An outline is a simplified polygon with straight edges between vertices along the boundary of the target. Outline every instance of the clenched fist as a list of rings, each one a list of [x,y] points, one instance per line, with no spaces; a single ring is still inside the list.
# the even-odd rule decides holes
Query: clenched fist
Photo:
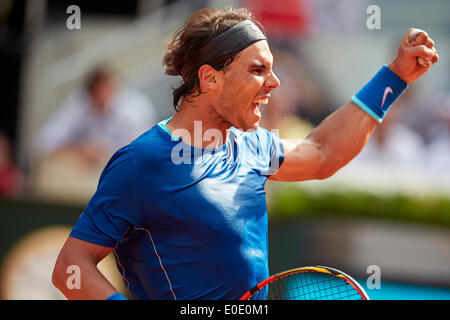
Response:
[[[411,28],[404,36],[398,49],[398,54],[394,61],[387,66],[398,76],[407,83],[410,83],[414,81],[424,74],[429,68],[440,59],[434,46],[434,42],[425,31]],[[419,58],[421,61],[429,59],[432,63],[425,66],[419,63]]]

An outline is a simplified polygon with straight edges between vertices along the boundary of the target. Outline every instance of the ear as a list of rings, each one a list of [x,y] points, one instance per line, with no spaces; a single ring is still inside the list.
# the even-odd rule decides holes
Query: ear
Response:
[[[204,92],[213,91],[217,89],[219,84],[219,75],[218,71],[214,69],[214,68],[207,64],[205,64],[200,67],[198,71],[198,75],[200,87],[201,91]]]

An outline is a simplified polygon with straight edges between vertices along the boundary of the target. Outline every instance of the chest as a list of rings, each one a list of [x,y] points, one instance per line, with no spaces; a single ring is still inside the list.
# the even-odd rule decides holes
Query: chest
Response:
[[[163,170],[159,171],[157,177],[148,178],[146,182],[147,186],[143,188],[143,224],[163,229],[167,231],[179,232],[188,229],[197,234],[216,233],[221,230],[228,233],[239,233],[246,229],[248,225],[262,221],[266,219],[266,199],[264,187],[266,177],[260,175],[253,169],[237,163],[232,163],[220,159],[206,165],[176,166],[167,171]]]

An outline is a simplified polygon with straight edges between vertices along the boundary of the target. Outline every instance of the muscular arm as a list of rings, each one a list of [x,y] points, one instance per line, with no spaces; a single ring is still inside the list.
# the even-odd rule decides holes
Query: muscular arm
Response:
[[[356,156],[360,152],[375,129],[377,122],[352,102],[350,102],[340,108],[322,121],[320,125],[312,131],[310,135],[304,140],[288,139],[290,140],[282,140],[285,152],[285,160],[279,171],[274,175],[270,177],[271,180],[286,181],[298,181],[314,179],[324,179],[332,175]]]
[[[298,139],[282,140],[285,153],[285,160],[276,174],[268,179],[282,181],[299,181],[315,179],[324,179],[332,175],[349,162],[360,152],[376,128],[377,122],[353,102],[349,102],[330,115],[303,140]],[[430,67],[422,67],[417,62],[418,57],[431,59],[433,64],[437,62],[439,57],[434,46],[434,41],[425,33],[421,33],[412,44],[407,38],[411,29],[405,35],[399,46],[397,58],[387,66],[406,83],[411,83],[425,73]]]
[[[117,291],[98,269],[97,264],[112,251],[113,248],[105,247],[86,242],[69,236],[58,257],[55,265],[52,277],[53,284],[70,300],[74,299],[79,300],[104,300]],[[78,266],[80,271],[80,289],[70,289],[67,285],[67,279],[72,275],[67,273],[67,268],[72,265]]]

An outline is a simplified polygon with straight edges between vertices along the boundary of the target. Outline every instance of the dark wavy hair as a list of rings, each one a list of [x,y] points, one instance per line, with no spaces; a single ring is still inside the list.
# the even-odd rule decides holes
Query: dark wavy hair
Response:
[[[204,8],[191,14],[186,23],[175,32],[173,38],[167,43],[166,50],[163,60],[163,64],[168,75],[181,76],[182,82],[179,87],[173,90],[173,106],[177,112],[180,100],[188,101],[189,98],[198,96],[202,93],[200,89],[198,74],[198,70],[201,65],[197,65],[196,62],[200,48],[211,39],[238,23],[245,20],[251,20],[255,23],[260,26],[258,22],[253,19],[251,12],[244,8],[238,9],[229,7],[221,9]],[[206,63],[217,70],[225,70],[234,60],[238,52],[231,52],[231,53],[218,57]]]

